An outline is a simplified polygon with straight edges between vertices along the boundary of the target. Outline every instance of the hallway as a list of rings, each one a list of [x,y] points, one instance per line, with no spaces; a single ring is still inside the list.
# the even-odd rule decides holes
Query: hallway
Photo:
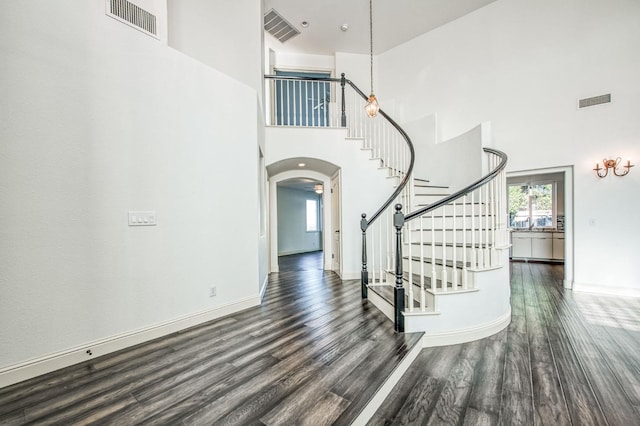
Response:
[[[278,257],[278,263],[280,272],[302,271],[307,270],[323,270],[323,251],[315,251],[311,252],[291,255],[281,256]]]

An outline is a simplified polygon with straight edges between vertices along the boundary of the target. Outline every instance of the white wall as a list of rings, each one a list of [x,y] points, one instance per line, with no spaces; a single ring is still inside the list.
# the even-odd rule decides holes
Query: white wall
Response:
[[[640,97],[640,55],[640,3],[633,0],[575,0],[555,1],[499,0],[475,12],[380,55],[380,98],[394,98],[399,121],[406,122],[427,114],[437,113],[443,139],[459,134],[480,122],[491,121],[495,147],[509,154],[508,171],[529,170],[560,166],[574,166],[575,288],[580,289],[640,295],[640,270],[634,262],[640,253],[640,239],[624,237],[640,235],[640,224],[633,213],[640,210],[640,172],[634,168],[625,178],[609,177],[599,180],[591,169],[605,157],[622,157],[636,163],[640,162],[640,125],[637,102]],[[612,104],[577,111],[577,99],[612,92]]]
[[[168,0],[168,41],[170,46],[185,53],[214,68],[254,88],[258,93],[262,93],[262,69],[263,53],[262,49],[263,23],[262,2],[253,0]]]
[[[278,256],[322,250],[322,213],[318,217],[320,230],[312,232],[307,232],[306,227],[306,200],[315,200],[320,213],[322,198],[317,193],[282,186],[278,186],[277,191],[278,227]]]
[[[257,159],[258,132],[255,120],[247,126],[246,117],[259,117],[256,90],[224,75],[105,15],[104,1],[17,1],[5,2],[0,19],[1,90],[3,118],[0,128],[0,321],[0,373],[2,368],[131,332],[142,330],[240,302],[258,303],[258,220]],[[158,225],[154,227],[127,227],[128,210],[156,210]],[[217,286],[217,297],[209,298],[209,286]]]
[[[436,125],[436,117],[433,113],[408,122],[404,122],[400,124],[410,137],[414,146],[415,153],[414,176],[421,179],[430,180],[431,184],[449,186],[452,193],[479,179],[483,173],[482,165],[486,163],[486,156],[481,149],[488,144],[490,137],[490,127],[488,123],[477,126],[455,137],[438,143]]]

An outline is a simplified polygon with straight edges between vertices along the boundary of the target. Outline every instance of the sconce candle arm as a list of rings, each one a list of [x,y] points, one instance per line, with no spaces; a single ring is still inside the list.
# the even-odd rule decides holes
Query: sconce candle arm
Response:
[[[621,172],[618,172],[618,166],[621,161],[621,157],[617,157],[616,159],[603,159],[602,165],[603,163],[604,168],[600,167],[600,164],[596,164],[596,167],[593,169],[596,173],[599,178],[603,178],[607,176],[610,168],[612,170],[614,175],[620,177],[627,175],[630,169],[633,166],[628,159],[626,165],[622,166],[625,170]],[[604,174],[600,173],[604,169]]]

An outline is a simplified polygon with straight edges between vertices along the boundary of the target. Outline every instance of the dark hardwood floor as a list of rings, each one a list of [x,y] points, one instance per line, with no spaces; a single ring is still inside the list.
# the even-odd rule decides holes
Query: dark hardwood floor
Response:
[[[282,256],[278,256],[278,264],[280,272],[285,272],[309,270],[323,270],[323,251],[315,251],[306,253]]]
[[[280,425],[303,424],[348,424],[355,418],[410,349],[419,343],[422,334],[394,334],[392,323],[373,306],[361,300],[359,281],[342,281],[333,273],[315,269],[272,274],[263,305],[179,333],[5,388],[0,390],[0,425],[27,424],[111,424],[118,425],[141,424],[267,424]],[[310,254],[311,259],[299,258],[300,270],[312,263],[317,254]]]
[[[333,274],[318,270],[294,270],[272,275],[263,305],[163,338],[0,390],[0,424],[119,424],[269,424],[296,425],[349,424],[420,335],[394,335],[392,323],[372,306],[360,300],[359,284],[355,281],[342,282]],[[574,293],[561,289],[562,265],[514,263],[511,267],[512,321],[507,329],[489,338],[465,344],[424,349],[368,424],[374,425],[393,424],[512,425],[640,425],[640,299]]]
[[[512,322],[508,328],[489,338],[461,345],[424,349],[372,419],[369,424],[534,425],[640,425],[640,299],[570,292],[562,288],[563,266],[515,262],[511,266]]]

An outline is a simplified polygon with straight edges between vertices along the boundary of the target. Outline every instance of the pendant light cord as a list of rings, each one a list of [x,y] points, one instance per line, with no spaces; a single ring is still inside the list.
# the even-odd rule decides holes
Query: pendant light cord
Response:
[[[373,93],[373,30],[372,28],[373,22],[372,15],[373,17],[372,10],[372,0],[369,0],[370,4],[370,56],[370,60],[371,82],[371,93]]]

